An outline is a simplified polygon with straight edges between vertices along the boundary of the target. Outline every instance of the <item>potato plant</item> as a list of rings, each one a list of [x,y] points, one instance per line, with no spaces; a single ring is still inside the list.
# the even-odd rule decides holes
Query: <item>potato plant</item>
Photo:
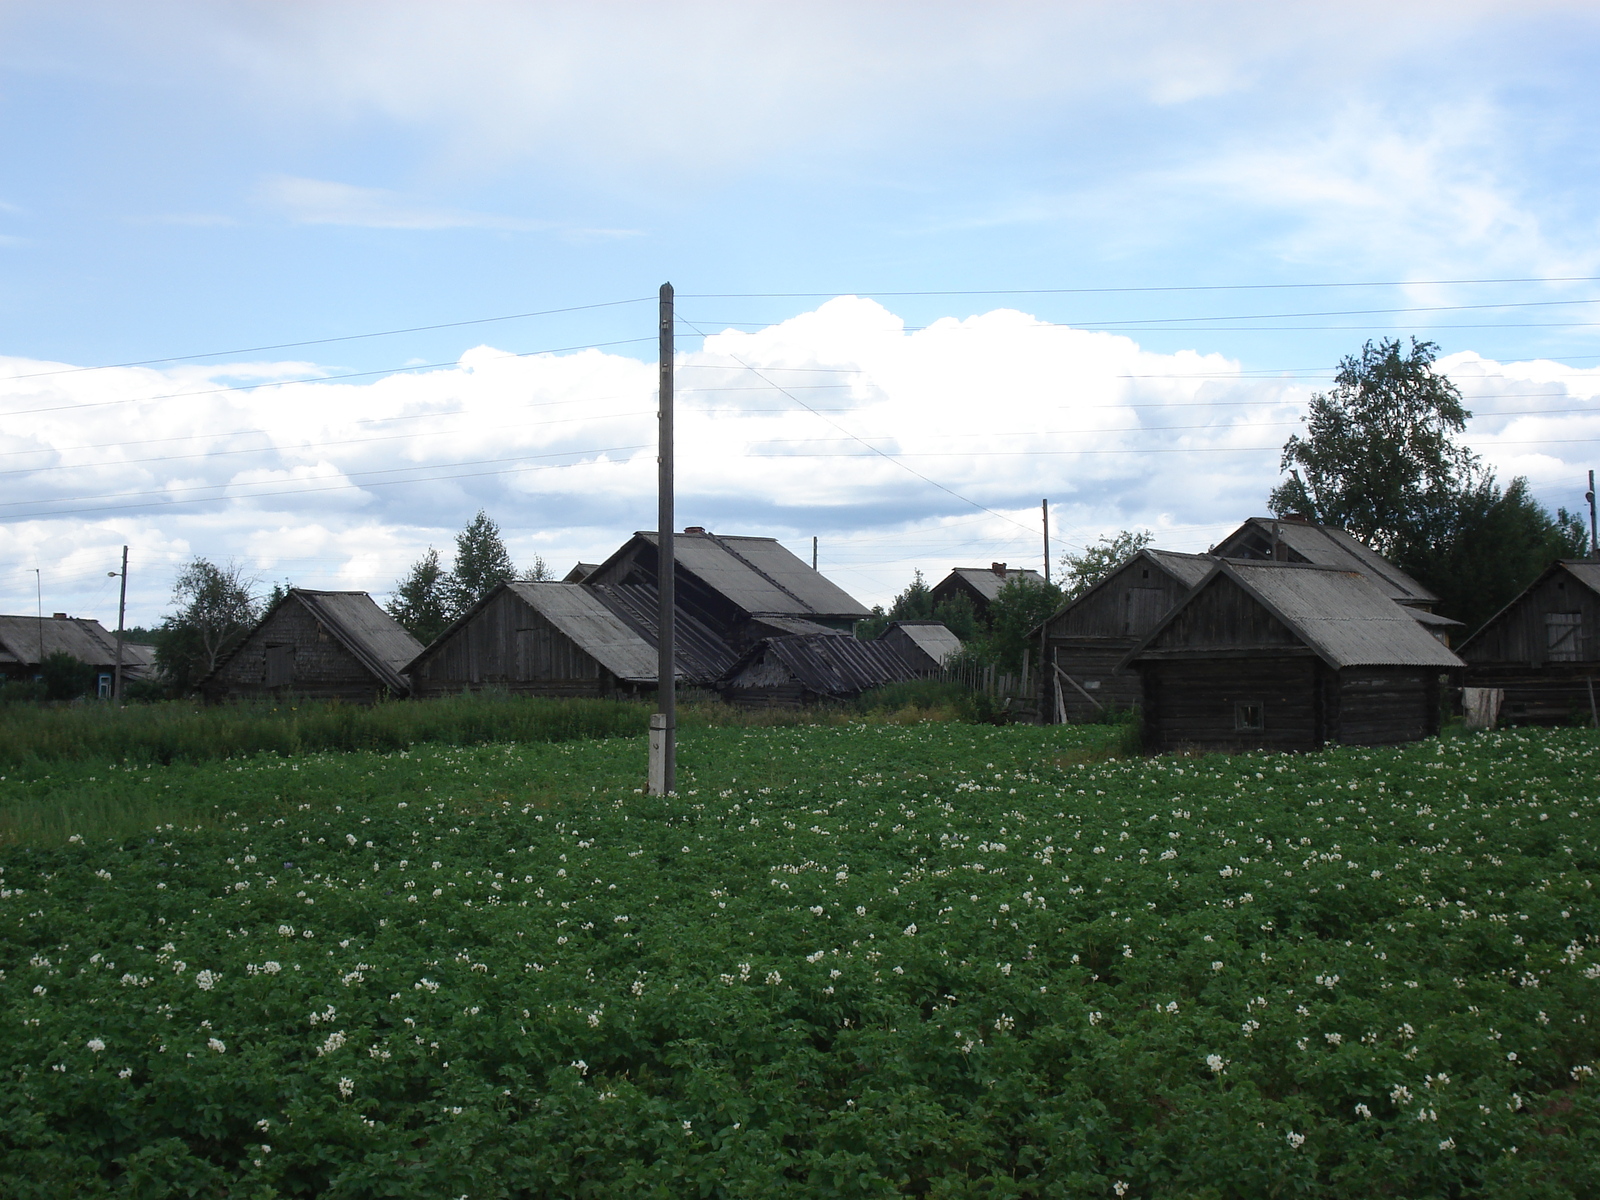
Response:
[[[695,730],[684,738],[678,796],[644,797],[637,739],[238,760],[174,767],[68,763],[0,781],[0,803],[149,802],[216,815],[210,828],[172,823],[132,838],[0,850],[0,1176],[13,1196],[1321,1196],[1584,1197],[1600,1174],[1600,931],[1593,882],[1600,858],[1598,739],[1585,730],[1504,733],[1316,755],[1100,759],[1081,730],[925,725]]]

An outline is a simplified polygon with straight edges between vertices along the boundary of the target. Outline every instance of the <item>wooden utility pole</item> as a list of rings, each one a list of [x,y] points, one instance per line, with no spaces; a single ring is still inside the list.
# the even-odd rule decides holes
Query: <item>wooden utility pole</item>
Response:
[[[1043,528],[1044,576],[1047,584],[1051,583],[1051,570],[1049,536],[1048,499],[1041,499],[1041,507]]]
[[[36,594],[38,633],[38,653],[41,676],[44,658],[44,626],[42,612],[42,578],[41,569],[36,567],[35,571],[36,577]]]
[[[812,568],[815,572],[818,567],[818,537],[814,535],[812,539]]]
[[[1600,559],[1600,530],[1598,530],[1596,521],[1597,507],[1595,487],[1595,472],[1591,469],[1588,473],[1588,491],[1586,495],[1590,510],[1590,557]]]
[[[651,716],[648,789],[651,795],[666,795],[675,792],[675,548],[673,412],[674,390],[674,290],[669,282],[660,287],[659,324],[658,572],[659,611],[658,622],[658,712]]]
[[[128,546],[122,547],[122,558],[120,576],[119,613],[116,640],[116,655],[112,694],[112,702],[120,702],[122,698],[123,682],[124,631],[128,560]]]

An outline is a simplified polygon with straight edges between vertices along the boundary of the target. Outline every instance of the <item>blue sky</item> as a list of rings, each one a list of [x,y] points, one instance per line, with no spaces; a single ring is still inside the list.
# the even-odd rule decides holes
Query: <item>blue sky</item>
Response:
[[[133,546],[133,620],[158,619],[176,566],[191,554],[238,559],[263,579],[384,592],[429,543],[443,547],[480,506],[500,521],[519,561],[593,559],[652,521],[652,305],[637,303],[378,337],[352,335],[646,298],[667,278],[680,290],[685,522],[821,545],[824,569],[868,603],[889,598],[911,573],[994,559],[1038,563],[1038,499],[1050,496],[1058,545],[1143,525],[1174,549],[1201,549],[1264,505],[1284,437],[1340,356],[1387,333],[1435,338],[1476,414],[1469,439],[1504,478],[1526,473],[1546,504],[1576,506],[1600,433],[1600,219],[1595,141],[1600,16],[1581,4],[704,4],[7,4],[0,23],[0,611],[32,612],[37,566],[47,608],[115,619],[112,569],[124,541]],[[233,350],[205,359],[88,372],[72,369]]]

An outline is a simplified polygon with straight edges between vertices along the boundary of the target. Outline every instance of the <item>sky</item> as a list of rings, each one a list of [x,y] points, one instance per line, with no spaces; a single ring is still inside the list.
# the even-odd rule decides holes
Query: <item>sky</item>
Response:
[[[1579,508],[1600,439],[1600,93],[1600,7],[1590,3],[807,3],[0,3],[0,613],[68,612],[115,623],[120,549],[129,545],[129,624],[160,621],[179,567],[194,556],[235,563],[259,582],[387,593],[430,545],[449,559],[455,535],[481,508],[497,521],[519,566],[597,561],[655,521],[656,295],[663,281],[677,288],[678,524],[778,538],[868,605],[959,565],[1043,566],[1042,500],[1049,500],[1052,559],[1124,528],[1150,529],[1166,548],[1201,551],[1267,505],[1285,441],[1343,356],[1380,337],[1431,339],[1474,415],[1464,437],[1503,482],[1525,475],[1542,504]]]

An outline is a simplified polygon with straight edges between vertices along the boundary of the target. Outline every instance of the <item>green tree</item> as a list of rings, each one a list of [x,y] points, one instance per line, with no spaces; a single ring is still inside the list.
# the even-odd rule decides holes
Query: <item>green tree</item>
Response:
[[[156,658],[176,694],[191,691],[244,636],[260,617],[260,608],[253,591],[255,583],[236,562],[220,566],[198,556],[183,567],[173,583],[172,602],[178,610],[165,618],[158,634]]]
[[[542,556],[536,554],[533,563],[523,574],[521,578],[525,581],[532,582],[551,581],[556,577]]]
[[[1270,494],[1269,505],[1276,514],[1301,513],[1325,524],[1341,527],[1384,555],[1394,557],[1406,547],[1424,543],[1454,521],[1457,502],[1485,482],[1478,458],[1453,440],[1470,417],[1453,382],[1433,367],[1439,350],[1435,342],[1412,340],[1408,351],[1398,339],[1369,340],[1359,354],[1342,358],[1332,391],[1311,396],[1304,437],[1293,434],[1283,448],[1280,467],[1291,475]]]
[[[517,577],[516,569],[501,537],[499,527],[482,509],[457,537],[455,562],[445,587],[451,618],[459,617],[496,587]]]
[[[1586,552],[1586,531],[1582,519],[1561,508],[1555,518],[1529,494],[1527,480],[1518,476],[1503,491],[1490,477],[1459,497],[1428,541],[1410,543],[1397,552],[1396,563],[1440,597],[1439,610],[1466,623],[1469,634],[1516,596],[1553,561],[1565,557],[1583,557]]]
[[[989,607],[990,629],[972,643],[972,653],[1005,671],[1020,671],[1024,651],[1035,646],[1032,632],[1060,606],[1064,594],[1055,584],[1016,575],[1005,583]]]
[[[436,639],[450,623],[450,601],[447,594],[448,576],[441,566],[437,550],[430,546],[424,556],[411,566],[409,573],[395,586],[387,610],[404,628],[426,646]]]
[[[1064,573],[1063,601],[1075,600],[1123,565],[1142,549],[1153,542],[1154,534],[1147,530],[1123,530],[1114,535],[1101,537],[1086,547],[1079,554],[1065,553],[1059,561]]]
[[[858,623],[857,636],[863,640],[875,640],[895,621],[932,619],[934,607],[931,590],[921,571],[917,569],[909,586],[896,596],[888,610],[879,605],[873,607],[872,616]]]
[[[58,650],[47,655],[41,664],[40,675],[46,698],[55,701],[68,700],[91,694],[96,688],[98,673],[93,666],[83,662],[65,651]]]
[[[979,634],[983,628],[970,595],[960,592],[935,604],[932,613],[933,618],[940,621],[965,643]]]

